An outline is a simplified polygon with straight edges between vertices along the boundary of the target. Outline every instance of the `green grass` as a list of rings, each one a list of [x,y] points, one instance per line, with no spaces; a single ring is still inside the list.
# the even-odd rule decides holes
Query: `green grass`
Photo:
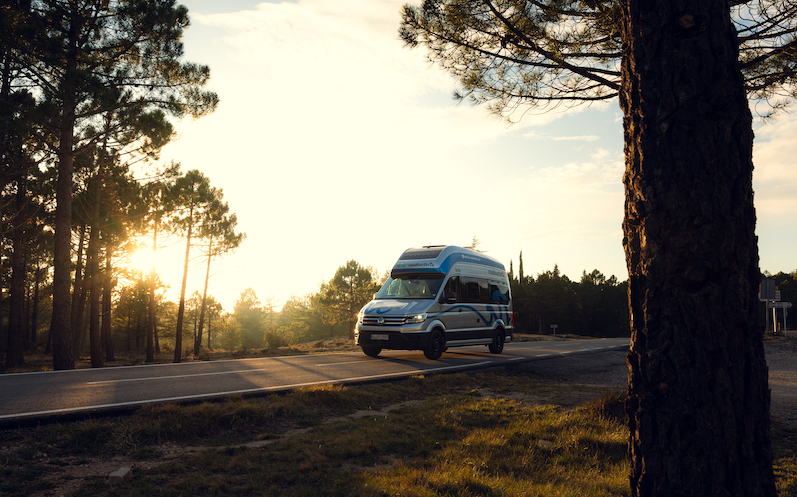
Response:
[[[797,428],[793,427],[787,427],[775,424],[772,431],[772,442],[774,457],[774,462],[773,466],[776,478],[776,485],[779,497],[797,497]]]
[[[147,407],[130,417],[48,426],[0,434],[0,496],[27,495],[56,487],[68,476],[70,467],[124,453],[135,459],[133,477],[113,487],[103,478],[86,478],[73,496],[209,496],[214,495],[357,496],[619,496],[628,494],[627,438],[621,397],[585,387],[554,385],[522,373],[480,373],[412,378],[392,383],[345,387],[331,386],[254,399],[234,398],[224,402],[184,406],[168,405]],[[793,440],[796,430],[775,429],[773,435],[780,496],[797,495],[797,474]],[[572,398],[576,389],[599,399],[582,405],[561,407],[562,399]],[[183,445],[201,449],[172,458],[166,448]],[[245,442],[264,441],[261,447],[247,448]],[[386,413],[381,410],[400,405]]]

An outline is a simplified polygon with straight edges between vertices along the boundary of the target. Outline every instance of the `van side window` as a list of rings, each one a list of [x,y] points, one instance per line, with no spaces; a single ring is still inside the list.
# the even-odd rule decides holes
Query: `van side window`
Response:
[[[464,283],[464,302],[474,303],[479,301],[479,284],[475,281],[470,281],[466,280]]]
[[[489,303],[490,299],[489,288],[487,281],[479,278],[463,278],[462,291],[462,297],[464,302],[473,303]]]
[[[452,276],[446,283],[443,293],[443,297],[444,299],[449,292],[453,292],[456,296],[456,301],[460,301],[460,291],[459,276]]]
[[[501,284],[490,284],[490,303],[497,304],[501,304],[505,305],[509,303],[510,298],[509,287],[505,285]]]

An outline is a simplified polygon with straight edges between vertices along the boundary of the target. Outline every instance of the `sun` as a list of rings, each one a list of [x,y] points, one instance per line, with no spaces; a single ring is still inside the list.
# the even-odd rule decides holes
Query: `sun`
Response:
[[[163,285],[179,292],[184,269],[184,249],[177,244],[161,247],[154,253],[150,247],[141,246],[129,255],[128,267],[141,273],[144,277],[148,277],[153,269]],[[189,269],[188,285],[187,290],[188,294],[194,291],[196,286],[202,282],[200,277]]]
[[[141,248],[132,253],[130,257],[130,266],[134,269],[147,275],[153,268],[157,269],[157,261],[155,255],[151,249]]]

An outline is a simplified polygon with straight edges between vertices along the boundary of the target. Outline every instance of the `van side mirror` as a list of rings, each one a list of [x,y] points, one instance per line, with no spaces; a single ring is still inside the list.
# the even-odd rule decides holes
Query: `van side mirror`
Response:
[[[448,304],[452,304],[456,303],[456,293],[452,291],[445,292],[445,293],[442,304],[443,303]]]

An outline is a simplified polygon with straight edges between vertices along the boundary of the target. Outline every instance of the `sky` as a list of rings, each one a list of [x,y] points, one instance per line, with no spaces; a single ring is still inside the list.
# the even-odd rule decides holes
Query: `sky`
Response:
[[[406,49],[398,36],[402,0],[300,0],[281,2],[246,0],[183,0],[192,21],[184,36],[185,61],[209,65],[212,74],[207,89],[217,92],[221,103],[215,113],[197,120],[186,119],[177,124],[177,139],[162,150],[161,163],[180,162],[183,172],[198,168],[223,194],[247,238],[238,250],[212,266],[209,291],[230,313],[241,292],[252,287],[261,302],[279,308],[288,298],[313,293],[350,259],[384,274],[406,248],[433,244],[468,246],[476,236],[481,250],[516,269],[521,251],[525,274],[533,276],[555,268],[575,281],[595,269],[624,281],[627,277],[621,230],[624,200],[622,115],[617,101],[512,117],[512,124],[490,115],[486,109],[453,100],[456,81],[426,60],[424,49]],[[766,124],[756,122],[754,190],[762,272],[797,270],[797,168],[797,111]],[[171,283],[170,296],[179,292],[181,247],[163,251],[158,263],[163,279]],[[201,289],[205,271],[197,265],[188,276],[189,292]]]

